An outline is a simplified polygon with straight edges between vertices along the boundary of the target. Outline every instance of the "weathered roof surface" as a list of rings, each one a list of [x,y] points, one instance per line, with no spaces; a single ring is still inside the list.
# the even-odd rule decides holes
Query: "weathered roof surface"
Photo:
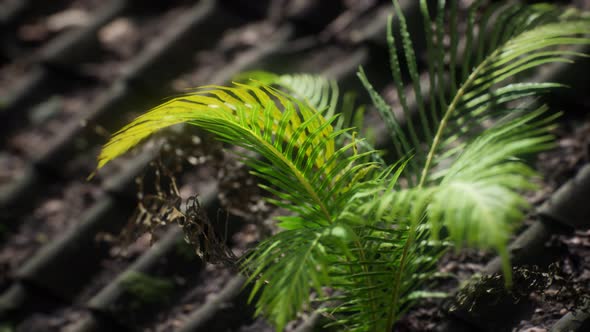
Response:
[[[135,115],[161,102],[164,98],[198,85],[227,83],[239,72],[250,69],[263,69],[285,73],[306,71],[325,74],[340,80],[344,88],[359,87],[354,73],[362,64],[380,89],[391,91],[384,34],[386,19],[391,6],[388,1],[277,1],[201,0],[197,1],[81,0],[41,1],[7,0],[0,2],[0,246],[0,323],[20,331],[103,331],[126,330],[159,331],[273,331],[262,319],[252,319],[253,307],[247,303],[242,278],[229,268],[204,264],[185,248],[182,232],[176,227],[165,228],[152,246],[146,235],[127,247],[112,237],[124,228],[136,205],[136,179],[157,155],[153,143],[102,170],[92,182],[85,179],[95,168],[95,158],[106,137]],[[252,216],[268,216],[257,203],[260,194],[251,182],[238,190],[231,186],[249,177],[247,173],[200,141],[193,144],[196,169],[182,176],[185,184],[180,190],[182,195],[198,194],[212,219],[217,219],[219,209],[240,201],[224,230],[237,252],[257,238]],[[588,104],[587,96],[575,89],[564,107]],[[402,1],[410,21],[418,14],[417,1]],[[568,160],[570,173],[558,183],[574,176],[584,159]],[[569,78],[573,74],[558,68],[553,75]],[[559,230],[541,230],[546,237]],[[221,176],[210,164],[222,167]],[[571,1],[588,9],[588,3]]]

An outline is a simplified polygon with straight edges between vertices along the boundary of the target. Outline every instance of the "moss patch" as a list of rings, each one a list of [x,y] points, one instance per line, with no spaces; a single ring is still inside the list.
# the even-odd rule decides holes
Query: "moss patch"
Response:
[[[161,278],[151,276],[138,272],[130,272],[125,278],[122,285],[128,293],[141,302],[149,304],[167,300],[170,294],[173,290],[175,286],[173,281]]]

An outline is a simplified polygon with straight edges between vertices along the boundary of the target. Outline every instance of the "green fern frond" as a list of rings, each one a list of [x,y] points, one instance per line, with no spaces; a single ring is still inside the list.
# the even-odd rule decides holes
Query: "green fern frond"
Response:
[[[437,179],[433,178],[433,169],[453,162],[472,139],[485,128],[482,124],[516,111],[509,106],[525,98],[530,98],[562,86],[556,83],[515,83],[514,79],[520,73],[547,63],[571,62],[571,57],[587,56],[581,53],[563,50],[562,46],[589,45],[590,20],[576,14],[561,15],[562,11],[552,5],[510,5],[497,8],[487,13],[479,26],[480,35],[476,35],[469,29],[465,49],[461,51],[453,35],[448,49],[442,42],[444,35],[445,1],[438,1],[437,15],[432,28],[429,10],[425,0],[420,0],[427,42],[428,68],[431,90],[430,99],[423,98],[418,74],[417,63],[403,14],[398,3],[394,0],[394,8],[400,24],[401,47],[397,45],[390,18],[388,32],[392,73],[405,119],[400,119],[371,86],[362,68],[358,74],[391,132],[396,153],[400,156],[414,155],[407,168],[406,177],[410,183],[422,187],[428,184],[437,185]],[[413,115],[403,95],[402,69],[398,57],[399,52],[403,55],[416,97],[417,115]],[[480,5],[477,1],[470,10],[468,24],[474,26],[476,12]],[[459,70],[455,65],[459,56],[473,69],[469,71],[465,65]],[[458,13],[453,4],[449,14],[452,23]],[[478,52],[473,52],[467,46],[478,44]],[[449,53],[449,67],[444,61],[444,53]],[[508,137],[504,143],[511,143],[514,137]],[[492,13],[498,14],[491,20]],[[464,224],[464,218],[457,223]],[[426,113],[430,106],[431,114]]]
[[[504,22],[501,12],[502,25],[495,22],[491,45],[497,45],[496,49],[491,49],[468,75],[462,77],[462,83],[450,101],[449,105],[440,104],[441,121],[435,137],[430,146],[421,174],[421,183],[425,183],[428,179],[430,168],[436,162],[437,154],[444,152],[448,144],[440,144],[445,140],[449,142],[457,131],[465,133],[469,132],[468,123],[481,122],[485,119],[498,118],[498,109],[510,109],[506,105],[522,98],[539,95],[561,85],[553,83],[524,83],[514,84],[513,80],[520,73],[548,63],[571,62],[570,58],[574,56],[585,56],[584,54],[553,48],[573,45],[590,44],[590,39],[584,36],[590,29],[590,21],[581,18],[576,20],[560,18],[558,8],[548,5],[538,6],[517,6]],[[458,53],[458,49],[451,49],[450,53]],[[485,30],[489,27],[479,27]],[[456,68],[450,68],[451,73]],[[449,122],[453,118],[453,125]],[[482,34],[479,38],[485,38]]]
[[[339,105],[339,100],[340,94],[337,82],[318,75],[304,74],[282,75],[277,75],[273,73],[262,71],[252,71],[239,74],[236,78],[236,80],[249,82],[253,84],[275,85],[285,89],[295,97],[295,98],[306,101],[322,114],[325,118],[330,118],[335,115],[336,110]],[[335,128],[341,129],[342,125]],[[345,126],[348,126],[348,121]]]
[[[364,114],[364,106],[355,107],[355,94],[347,91],[341,99],[338,85],[336,81],[319,75],[303,74],[279,75],[264,71],[251,71],[239,74],[234,79],[246,82],[250,85],[256,86],[260,84],[276,86],[283,89],[292,94],[295,98],[306,101],[326,118],[332,118],[337,112],[340,116],[333,125],[335,131],[345,128],[354,128],[354,130],[359,131],[363,128]],[[372,144],[365,140],[355,140],[359,149],[365,152],[375,150]],[[349,131],[340,136],[336,141],[336,145],[342,145],[345,141],[349,141],[353,139]],[[370,156],[372,161],[385,164],[379,153],[375,152]]]
[[[242,264],[242,269],[257,285],[252,294],[258,294],[257,307],[280,326],[289,321],[307,300],[312,280],[315,286],[329,284],[325,276],[330,266],[323,263],[326,255],[324,242],[336,238],[334,230],[344,229],[334,224],[335,218],[355,192],[355,188],[381,166],[377,163],[364,161],[375,151],[358,151],[357,146],[362,142],[354,134],[343,140],[339,140],[349,129],[334,130],[332,125],[339,116],[335,115],[327,119],[305,100],[296,99],[259,81],[250,81],[250,85],[237,83],[234,87],[212,86],[203,87],[188,95],[176,98],[145,113],[116,133],[104,147],[99,157],[98,169],[156,131],[178,123],[186,123],[200,127],[214,134],[221,140],[258,153],[262,158],[243,155],[243,159],[256,175],[267,182],[260,186],[274,195],[267,200],[276,206],[285,208],[295,214],[277,218],[286,231],[275,236],[257,247]],[[326,98],[310,98],[323,108]],[[264,81],[271,84],[275,78],[269,73]],[[285,296],[275,297],[280,292],[285,292]]]
[[[98,168],[122,154],[145,138],[157,131],[178,123],[188,123],[204,127],[217,134],[221,134],[221,138],[235,144],[248,145],[241,141],[240,133],[247,133],[257,137],[258,141],[268,143],[279,151],[292,152],[314,133],[313,143],[325,142],[326,155],[322,155],[316,162],[316,166],[321,167],[326,159],[330,158],[334,152],[333,140],[323,140],[332,134],[332,128],[329,122],[318,116],[316,111],[308,105],[270,87],[257,87],[236,83],[236,87],[208,86],[199,88],[195,93],[176,98],[157,107],[142,115],[116,133],[104,147],[99,156]],[[230,131],[218,130],[225,125],[229,126]],[[276,132],[279,137],[272,138]],[[309,154],[309,149],[304,153]],[[322,129],[315,133],[318,128]]]
[[[326,311],[336,320],[329,325],[337,325],[348,331],[382,331],[389,330],[391,326],[410,306],[417,298],[416,290],[420,289],[432,279],[436,264],[442,253],[441,247],[446,245],[442,242],[429,240],[428,230],[424,228],[420,231],[417,239],[407,254],[408,259],[403,267],[402,259],[405,251],[404,245],[413,230],[401,220],[397,227],[392,228],[383,223],[356,229],[361,246],[353,246],[347,259],[332,263],[331,275],[332,286],[339,295],[328,298],[327,301],[335,301],[339,304]],[[403,270],[398,283],[394,283],[394,277],[399,270]],[[404,294],[400,302],[397,298],[398,294]]]
[[[412,153],[416,155],[408,170],[421,170],[419,177],[422,183],[428,180],[429,171],[439,153],[444,153],[446,147],[441,142],[453,137],[458,130],[465,134],[471,132],[460,125],[473,119],[481,120],[480,116],[494,117],[495,112],[488,112],[492,106],[497,108],[517,99],[541,94],[560,85],[550,83],[538,84],[529,83],[513,84],[513,79],[519,74],[547,63],[570,62],[572,57],[587,56],[581,53],[563,50],[562,46],[583,45],[589,44],[590,21],[582,16],[573,14],[563,15],[558,7],[546,4],[528,6],[522,5],[511,5],[495,7],[484,15],[477,28],[468,30],[465,48],[460,49],[454,35],[448,48],[443,43],[445,27],[444,13],[445,1],[439,0],[433,29],[426,0],[420,0],[427,42],[428,70],[431,89],[430,98],[423,98],[418,73],[416,59],[403,14],[398,3],[394,1],[395,12],[400,24],[401,46],[397,44],[390,19],[388,31],[392,73],[404,116],[403,121],[395,116],[370,85],[361,68],[359,75],[393,136],[395,150],[400,157]],[[413,115],[404,97],[401,62],[398,58],[399,53],[403,54],[416,99],[417,115]],[[481,1],[477,1],[470,10],[467,22],[472,28],[475,24],[475,16]],[[451,26],[457,14],[454,4],[449,13]],[[462,69],[455,65],[460,56],[463,62]],[[449,54],[449,65],[444,62],[445,54]],[[477,52],[473,52],[473,45],[478,45]],[[405,128],[398,124],[407,123]],[[475,35],[476,29],[481,33]],[[431,143],[425,146],[424,141]],[[490,18],[495,13],[495,19]]]
[[[249,281],[254,283],[254,288],[250,297],[250,302],[259,294],[257,301],[257,314],[263,314],[276,324],[278,330],[282,330],[285,326],[305,305],[309,304],[309,295],[312,288],[319,294],[323,294],[323,287],[330,284],[330,280],[326,273],[326,267],[329,263],[329,257],[322,242],[323,234],[316,229],[297,229],[282,232],[259,244],[254,252],[243,263],[244,272],[250,275]]]
[[[290,206],[293,211],[314,217],[304,223],[309,225],[330,224],[333,210],[339,206],[331,206],[329,202],[338,202],[339,191],[350,185],[347,181],[356,180],[350,169],[359,156],[348,152],[356,143],[336,149],[334,140],[348,130],[334,131],[332,125],[337,116],[326,119],[307,103],[293,98],[277,90],[264,85],[254,86],[236,83],[234,87],[211,86],[203,87],[192,94],[176,98],[145,113],[116,133],[104,147],[99,157],[98,169],[156,131],[178,123],[186,123],[198,126],[215,134],[221,140],[259,153],[264,159],[245,158],[245,162],[253,168],[256,174],[270,183],[266,188],[283,200],[281,206]],[[353,168],[357,170],[369,165]]]
[[[377,282],[368,278],[372,274],[383,276],[391,286],[380,290],[392,295],[390,302],[382,303],[384,317],[351,301],[375,303],[374,295],[367,291],[355,292],[352,286],[342,296],[349,316],[341,317],[341,324],[352,324],[368,330],[390,329],[405,304],[412,303],[412,287],[404,288],[407,283],[419,283],[417,275],[428,275],[428,265],[424,266],[426,273],[416,273],[412,266],[423,257],[437,257],[442,247],[432,249],[415,256],[425,235],[437,241],[443,233],[458,247],[465,244],[496,249],[503,258],[506,281],[510,284],[510,267],[506,248],[509,234],[523,217],[528,205],[521,192],[535,187],[532,181],[535,173],[518,157],[550,148],[552,139],[548,132],[556,115],[548,116],[546,108],[518,108],[511,105],[563,86],[556,83],[516,83],[515,79],[523,72],[547,63],[571,62],[570,57],[583,57],[587,55],[562,49],[562,46],[589,45],[590,21],[581,15],[572,14],[562,16],[557,8],[549,5],[519,6],[502,6],[486,12],[480,24],[478,37],[469,29],[465,49],[462,55],[455,35],[450,37],[449,47],[443,45],[445,22],[445,1],[439,1],[433,28],[426,0],[421,1],[425,32],[427,37],[428,77],[431,89],[429,98],[423,98],[418,73],[417,64],[403,14],[398,3],[393,0],[400,27],[401,46],[396,45],[396,39],[389,19],[388,39],[393,80],[398,93],[404,118],[399,118],[371,85],[361,67],[358,75],[391,133],[396,154],[401,157],[413,154],[403,174],[409,184],[407,188],[395,191],[372,188],[355,196],[357,200],[344,215],[349,216],[359,213],[368,220],[388,225],[397,231],[404,230],[403,248],[390,256],[388,262],[396,267],[388,276],[387,270],[374,267],[364,280],[360,278],[356,289],[363,290],[371,289]],[[399,55],[403,54],[416,99],[415,115],[405,100]],[[480,4],[476,3],[470,10],[468,25],[475,26],[475,16]],[[449,15],[452,24],[456,18],[457,4],[453,1]],[[383,235],[369,237],[382,245],[389,243]],[[477,44],[479,49],[471,55],[469,46]],[[457,63],[461,56],[463,64],[460,69]]]
[[[459,247],[463,244],[495,248],[504,257],[504,271],[506,279],[510,281],[510,271],[506,249],[508,238],[516,223],[522,219],[528,203],[521,195],[522,190],[532,188],[531,178],[535,175],[533,170],[516,157],[543,150],[552,144],[552,136],[546,133],[554,117],[545,116],[547,109],[543,106],[537,110],[520,114],[515,110],[467,145],[450,166],[444,168],[433,176],[437,183],[428,186],[391,190],[392,186],[385,181],[358,191],[339,218],[352,225],[364,225],[358,230],[363,250],[352,250],[356,255],[350,264],[356,270],[350,272],[340,269],[336,277],[348,277],[348,283],[339,284],[341,304],[332,313],[337,319],[335,324],[346,326],[346,330],[387,330],[416,301],[415,290],[424,287],[433,277],[437,260],[448,246],[443,240],[449,240]],[[394,181],[402,174],[403,166],[391,177]]]
[[[434,177],[440,180],[438,185],[419,188],[412,188],[376,195],[356,209],[367,215],[375,214],[373,219],[417,229],[425,225],[434,239],[439,239],[440,230],[444,227],[449,235],[448,239],[459,246],[464,243],[497,249],[504,258],[504,273],[509,281],[510,274],[506,249],[508,237],[515,224],[523,218],[523,213],[529,204],[519,193],[525,189],[531,189],[533,185],[530,180],[534,173],[529,167],[514,157],[548,148],[553,138],[547,134],[547,125],[551,122],[552,118],[542,118],[547,108],[541,108],[515,119],[513,115],[491,128],[466,147],[457,160]],[[408,249],[408,256],[403,260],[410,263],[414,261],[410,256],[416,249]],[[410,294],[400,290],[400,302],[407,298]],[[412,240],[410,245],[414,246],[416,240]]]

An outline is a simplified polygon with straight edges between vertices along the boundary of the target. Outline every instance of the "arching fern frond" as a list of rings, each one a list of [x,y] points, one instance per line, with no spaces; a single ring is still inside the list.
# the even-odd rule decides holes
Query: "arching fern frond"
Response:
[[[426,263],[424,273],[413,273],[421,243],[428,237],[437,243],[442,233],[458,247],[466,244],[496,249],[503,258],[506,281],[510,284],[510,267],[506,248],[509,235],[528,207],[521,191],[533,188],[534,171],[520,160],[522,156],[548,148],[552,139],[548,132],[555,115],[547,116],[546,108],[514,107],[525,100],[563,85],[555,83],[517,83],[521,73],[547,63],[571,62],[570,58],[587,55],[563,49],[563,46],[589,45],[590,20],[579,14],[562,15],[557,7],[546,5],[497,7],[485,13],[479,24],[479,35],[473,34],[479,2],[470,9],[468,34],[463,53],[455,36],[450,36],[449,45],[445,45],[445,1],[439,0],[436,18],[432,20],[425,0],[421,1],[427,43],[429,96],[424,95],[418,75],[418,65],[403,14],[398,3],[393,1],[400,28],[399,35],[394,34],[390,18],[388,32],[392,75],[403,112],[395,113],[371,85],[361,67],[358,75],[392,135],[394,149],[399,157],[412,155],[403,175],[409,186],[401,190],[371,189],[354,197],[359,199],[348,207],[371,222],[377,222],[380,229],[399,232],[400,248],[391,252],[386,264],[375,265],[343,293],[346,314],[337,320],[343,325],[350,324],[366,330],[390,329],[405,305],[412,302],[412,287],[404,288],[407,283],[420,284],[421,277],[433,272]],[[406,99],[402,72],[408,72],[416,103],[412,109]],[[380,314],[360,304],[376,302],[391,311]],[[390,243],[384,235],[370,235],[369,239],[383,246]],[[419,255],[426,257],[436,257],[442,247],[435,246]],[[452,26],[456,19],[457,2],[453,1],[449,14]],[[365,290],[379,285],[379,299],[387,298],[386,303],[376,299],[376,294]],[[346,210],[343,216],[351,216],[355,214]],[[377,274],[385,280],[381,283],[376,279]],[[474,44],[478,45],[477,52],[472,52]],[[464,66],[457,65],[460,57]]]
[[[439,184],[440,178],[433,177],[437,169],[454,162],[473,139],[492,122],[509,113],[527,114],[513,109],[513,104],[563,86],[556,83],[518,83],[514,81],[521,73],[548,63],[571,62],[572,57],[587,56],[578,52],[564,50],[563,46],[590,45],[590,20],[579,13],[569,12],[565,16],[558,7],[545,4],[531,5],[511,5],[496,7],[484,14],[475,30],[476,15],[481,3],[477,0],[468,13],[468,25],[472,28],[467,31],[465,47],[461,49],[452,35],[450,45],[445,45],[442,41],[445,35],[445,1],[439,0],[436,19],[432,21],[426,0],[420,1],[427,41],[428,73],[431,88],[429,98],[423,97],[416,59],[404,16],[397,1],[393,0],[395,13],[399,21],[401,41],[397,42],[390,18],[388,30],[392,74],[404,115],[403,119],[396,115],[374,89],[361,68],[358,74],[388,127],[393,139],[396,152],[399,156],[414,155],[407,168],[406,177],[410,183],[420,187]],[[403,55],[416,99],[416,109],[411,109],[404,96],[401,61],[398,54]],[[456,16],[457,7],[453,5],[449,14],[452,23]],[[509,145],[515,137],[511,137],[504,142]],[[460,57],[463,62],[462,66],[456,65]],[[472,52],[476,44],[478,52]],[[464,224],[464,218],[456,223]]]
[[[339,217],[339,222],[350,226],[355,231],[357,242],[349,244],[350,250],[347,258],[333,262],[331,271],[332,285],[339,296],[326,299],[339,303],[326,310],[335,320],[329,325],[337,325],[348,331],[387,331],[415,301],[424,296],[439,296],[443,294],[424,291],[423,287],[431,281],[434,274],[436,264],[447,244],[441,241],[431,240],[429,224],[422,224],[429,199],[425,189],[419,190],[393,190],[397,179],[404,169],[407,162],[395,165],[391,170],[395,172],[374,181],[372,185],[359,189]]]
[[[351,250],[349,260],[332,262],[331,285],[339,295],[326,299],[330,301],[337,301],[338,305],[325,310],[336,319],[330,325],[342,326],[342,330],[351,331],[387,331],[419,297],[417,291],[431,280],[437,262],[442,252],[440,248],[443,243],[429,240],[429,236],[426,230],[420,233],[408,253],[409,257],[403,267],[403,272],[398,283],[392,278],[401,267],[404,250],[403,244],[408,238],[411,229],[404,227],[392,228],[382,225],[376,225],[357,229],[359,241],[363,246]],[[397,292],[404,295],[401,301],[394,301]],[[441,294],[430,293],[430,296],[440,296]]]
[[[100,154],[98,169],[156,131],[178,123],[186,123],[200,127],[214,134],[221,140],[257,153],[260,157],[244,155],[242,160],[252,168],[252,172],[267,183],[259,185],[274,195],[267,200],[276,206],[285,208],[294,214],[277,218],[285,231],[264,242],[248,255],[242,264],[242,270],[257,284],[252,295],[260,293],[256,304],[259,310],[281,327],[308,301],[310,287],[329,284],[326,276],[330,266],[326,249],[327,243],[338,237],[334,231],[339,229],[334,219],[349,201],[355,190],[380,165],[373,162],[364,162],[374,151],[358,152],[356,146],[360,141],[353,135],[342,144],[336,143],[340,137],[348,133],[349,129],[334,130],[332,125],[339,115],[334,115],[327,119],[305,100],[296,99],[259,81],[251,81],[251,85],[236,83],[234,87],[208,86],[200,88],[194,93],[173,99],[145,113],[113,135]]]
[[[325,267],[329,258],[321,242],[323,234],[314,229],[299,229],[285,231],[275,235],[271,240],[263,241],[244,263],[246,273],[251,275],[250,282],[254,281],[254,289],[251,293],[250,302],[270,280],[274,292],[261,291],[257,314],[264,314],[277,324],[278,329],[282,329],[301,309],[304,303],[309,303],[309,296],[312,286],[319,294],[323,293],[322,287],[330,283]],[[286,297],[290,301],[284,301]]]
[[[412,187],[395,190],[385,181],[358,190],[340,216],[339,221],[352,225],[364,225],[356,228],[362,250],[354,249],[350,260],[333,264],[333,280],[344,279],[334,285],[340,292],[339,298],[340,304],[329,312],[337,318],[334,324],[345,326],[347,330],[363,331],[372,330],[387,330],[417,299],[416,289],[421,289],[434,277],[436,261],[448,246],[446,241],[450,240],[455,246],[470,245],[496,249],[504,257],[504,271],[506,279],[510,281],[510,269],[506,250],[508,238],[516,223],[522,219],[529,203],[521,195],[522,190],[534,187],[531,180],[535,172],[517,157],[545,149],[551,145],[552,138],[547,131],[554,117],[546,117],[547,107],[542,107],[533,111],[515,110],[464,147],[457,158],[452,160],[450,165],[432,176],[437,183],[422,187]],[[421,295],[438,296],[442,294],[425,292]],[[400,174],[390,177],[394,182]]]
[[[310,309],[310,291],[315,291],[318,297],[326,296],[324,289],[333,283],[333,279],[328,273],[334,263],[343,257],[334,249],[344,244],[354,234],[348,229],[340,225],[335,224],[321,229],[315,229],[306,228],[284,231],[261,243],[243,262],[244,272],[250,276],[249,281],[255,284],[249,300],[258,295],[257,308],[257,314],[263,314],[276,324],[278,330],[282,330],[287,323],[295,317],[297,313],[303,309]]]
[[[245,157],[245,162],[252,167],[256,174],[270,183],[266,188],[278,197],[273,202],[308,218],[299,220],[302,224],[289,223],[289,227],[296,227],[326,225],[331,223],[333,212],[341,207],[334,204],[343,202],[339,197],[353,180],[359,181],[354,172],[370,165],[352,166],[360,155],[347,152],[354,146],[354,142],[338,149],[335,145],[335,139],[347,130],[334,131],[332,125],[337,116],[326,119],[306,102],[298,100],[266,85],[253,86],[236,83],[235,87],[208,86],[198,89],[195,93],[176,98],[157,107],[139,117],[116,133],[104,147],[99,157],[99,168],[137,144],[157,130],[179,123],[186,123],[198,126],[217,135],[219,139],[258,153],[263,159]]]
[[[409,166],[409,170],[420,170],[418,178],[421,185],[428,181],[431,167],[436,164],[438,156],[446,152],[452,144],[441,144],[456,141],[460,135],[462,140],[469,139],[469,125],[497,116],[495,109],[508,109],[505,105],[518,99],[542,94],[561,85],[550,83],[524,83],[514,84],[514,78],[523,72],[533,69],[544,64],[560,62],[572,62],[571,57],[587,56],[582,53],[564,50],[564,46],[589,45],[590,20],[579,13],[570,12],[566,14],[558,7],[546,4],[493,6],[475,26],[476,17],[481,1],[477,1],[470,9],[465,47],[460,48],[453,35],[450,45],[446,46],[442,41],[445,35],[445,1],[439,0],[434,28],[426,0],[420,0],[427,43],[428,68],[430,87],[430,98],[424,98],[417,68],[417,61],[404,16],[398,3],[394,0],[395,14],[399,21],[401,41],[396,40],[390,19],[388,31],[392,73],[404,116],[403,120],[397,117],[371,86],[361,68],[359,75],[385,121],[393,138],[397,153],[402,156],[412,153],[416,155]],[[406,101],[403,90],[402,66],[398,54],[402,54],[416,99],[415,115]],[[452,20],[457,15],[455,5],[448,13]],[[459,58],[463,61],[461,66],[456,65]],[[448,53],[449,64],[444,62]]]

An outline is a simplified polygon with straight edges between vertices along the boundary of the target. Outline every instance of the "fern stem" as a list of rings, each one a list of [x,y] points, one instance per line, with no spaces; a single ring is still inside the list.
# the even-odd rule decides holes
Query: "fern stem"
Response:
[[[465,82],[459,89],[453,99],[446,111],[439,125],[426,159],[426,161],[420,177],[418,188],[422,188],[425,183],[437,149],[440,144],[444,131],[446,128],[449,120],[456,109],[461,99],[465,93],[470,87],[483,69],[487,66],[488,62],[496,55],[497,51],[495,51],[483,61],[476,68],[469,76]]]
[[[456,76],[457,70],[456,66],[457,60],[458,47],[457,16],[457,0],[451,0],[450,30],[451,29],[449,36],[450,36],[450,60],[449,67],[450,79],[451,95],[455,94],[457,90],[457,81]]]
[[[354,242],[356,247],[358,248],[360,257],[361,257],[361,261],[366,262],[367,260],[364,249],[363,249],[362,245],[359,240],[355,240]],[[377,319],[376,315],[378,311],[375,305],[375,301],[370,301],[371,306],[371,310],[372,320],[376,323]],[[370,276],[367,275],[367,281],[369,288],[373,289],[373,284]],[[364,273],[366,274],[369,272],[365,263],[361,264]],[[373,330],[376,331],[375,329],[375,325],[373,325]],[[373,298],[373,294],[371,294],[370,297]],[[370,293],[374,292],[371,290]]]
[[[395,321],[396,313],[398,312],[402,278],[403,273],[407,260],[409,249],[413,244],[415,236],[416,230],[416,223],[412,222],[412,225],[407,239],[405,243],[400,261],[400,265],[397,272],[395,276],[394,286],[394,290],[392,294],[391,303],[391,310],[389,311],[386,323],[386,327],[388,331],[392,329]]]
[[[445,67],[444,40],[444,11],[446,4],[446,0],[439,0],[438,5],[437,14],[435,20],[435,33],[436,39],[435,50],[438,53],[436,57],[437,61],[437,87],[439,103],[442,110],[448,104],[445,95],[445,88],[444,84],[445,78]]]

